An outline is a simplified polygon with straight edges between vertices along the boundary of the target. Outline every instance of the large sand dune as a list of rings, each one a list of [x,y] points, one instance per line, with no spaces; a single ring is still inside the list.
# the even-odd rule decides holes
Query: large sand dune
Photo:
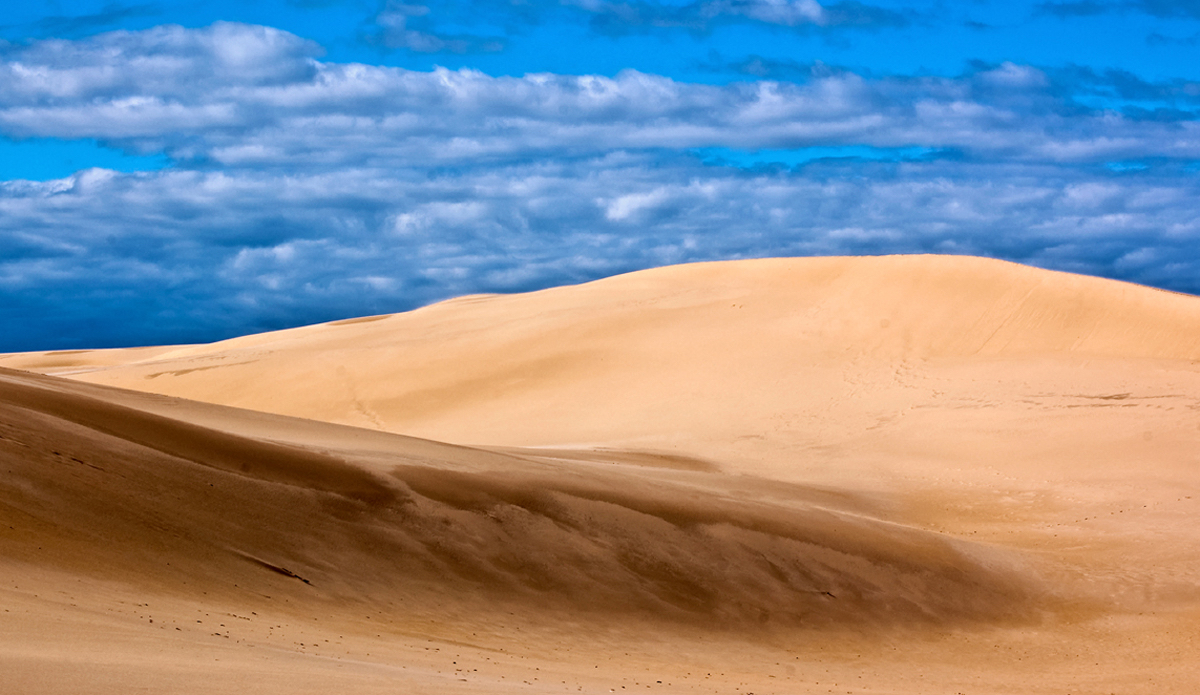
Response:
[[[4,692],[248,691],[453,692],[653,690],[675,692],[1194,692],[1200,680],[1191,662],[1200,625],[1200,298],[975,258],[886,257],[746,261],[670,267],[524,295],[465,297],[404,314],[342,321],[198,346],[0,356],[0,361],[0,517],[0,666]]]

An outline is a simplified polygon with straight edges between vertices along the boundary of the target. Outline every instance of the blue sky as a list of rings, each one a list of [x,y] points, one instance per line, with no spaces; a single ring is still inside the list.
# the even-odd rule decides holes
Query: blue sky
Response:
[[[492,0],[476,1],[317,0],[17,2],[6,4],[0,34],[0,351],[196,342],[350,316],[403,310],[462,293],[524,291],[670,263],[763,256],[932,252],[978,254],[1200,294],[1200,0],[1124,0],[919,2],[784,0]]]

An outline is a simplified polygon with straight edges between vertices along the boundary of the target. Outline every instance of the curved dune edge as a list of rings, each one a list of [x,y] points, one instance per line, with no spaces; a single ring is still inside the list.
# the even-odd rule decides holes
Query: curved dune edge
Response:
[[[716,494],[718,474],[641,468],[631,475],[610,465],[552,464],[452,446],[436,458],[437,444],[394,437],[391,456],[376,456],[369,465],[353,463],[353,452],[322,451],[210,429],[102,399],[103,388],[83,393],[69,381],[5,371],[0,372],[1,443],[11,464],[2,506],[20,541],[6,550],[9,557],[29,556],[32,545],[73,549],[49,562],[105,568],[142,581],[166,582],[181,572],[253,591],[277,587],[280,577],[295,579],[291,594],[314,588],[329,598],[362,601],[417,595],[427,586],[472,593],[506,604],[540,604],[593,615],[633,614],[730,628],[920,624],[1031,618],[1044,603],[1031,578],[1005,566],[1005,554],[873,517],[804,489],[770,500]]]
[[[71,376],[77,380],[470,445],[552,446],[678,438],[719,433],[718,441],[762,433],[764,423],[790,411],[803,418],[822,418],[830,401],[849,402],[862,388],[883,388],[896,379],[897,369],[916,364],[1052,360],[1200,360],[1200,299],[1138,286],[971,257],[891,256],[887,257],[770,259],[672,266],[527,294],[453,300],[407,313],[336,322],[173,349],[18,355],[0,358],[0,365]]]

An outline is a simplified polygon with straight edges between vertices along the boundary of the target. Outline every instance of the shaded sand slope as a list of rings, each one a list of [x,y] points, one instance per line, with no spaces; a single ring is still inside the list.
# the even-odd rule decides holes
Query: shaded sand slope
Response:
[[[701,460],[624,452],[493,452],[0,370],[0,641],[1,693],[210,692],[214,689],[251,692],[600,692],[652,685],[662,692],[720,692],[781,678],[790,690],[862,674],[846,657],[900,630],[1017,629],[1069,608],[1061,590],[1050,590],[1015,553],[912,527],[871,500],[840,491],[723,475]],[[887,678],[919,682],[920,674],[901,668]]]
[[[213,592],[389,602],[434,591],[601,614],[644,614],[714,626],[810,625],[1011,619],[1030,614],[1035,589],[1028,578],[1006,569],[998,552],[876,518],[852,497],[801,488],[769,488],[744,480],[726,486],[718,474],[632,466],[549,463],[390,435],[365,450],[345,428],[306,423],[310,436],[325,439],[321,448],[272,441],[164,416],[162,399],[110,398],[107,390],[7,371],[0,373],[1,448],[7,469],[0,498],[0,519],[9,527],[4,557],[167,587],[183,582]]]

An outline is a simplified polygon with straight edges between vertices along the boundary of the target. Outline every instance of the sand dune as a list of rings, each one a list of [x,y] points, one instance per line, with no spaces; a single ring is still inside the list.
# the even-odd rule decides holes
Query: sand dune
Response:
[[[669,267],[525,295],[461,298],[405,314],[350,320],[166,351],[16,357],[0,364],[53,373],[90,369],[73,378],[252,409],[459,442],[512,445],[575,443],[706,432],[733,420],[752,430],[782,412],[825,407],[854,395],[855,388],[894,380],[896,367],[924,361],[1139,358],[1185,360],[1200,359],[1200,309],[1193,298],[1115,282],[1050,272],[982,258],[904,257],[783,259]]]
[[[4,604],[0,662],[18,692],[123,692],[133,687],[201,691],[213,686],[274,691],[453,692],[662,690],[688,692],[1192,692],[1200,683],[1184,656],[1200,633],[1200,477],[1200,298],[975,258],[889,257],[745,261],[664,268],[525,295],[462,298],[399,315],[354,319],[197,346],[0,356],[0,382],[0,574]]]

